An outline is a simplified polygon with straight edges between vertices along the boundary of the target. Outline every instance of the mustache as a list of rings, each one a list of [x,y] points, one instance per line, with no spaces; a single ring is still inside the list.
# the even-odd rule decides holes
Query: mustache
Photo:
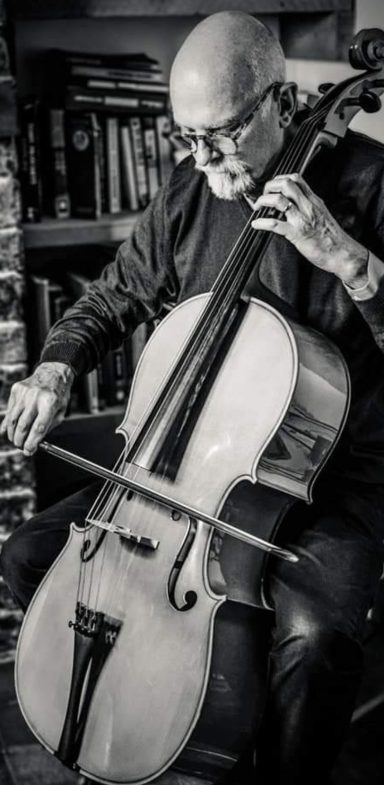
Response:
[[[205,165],[195,164],[196,169],[206,174],[226,174],[230,176],[239,176],[250,172],[250,168],[241,159],[228,157],[227,159],[223,158],[216,160],[210,161]]]

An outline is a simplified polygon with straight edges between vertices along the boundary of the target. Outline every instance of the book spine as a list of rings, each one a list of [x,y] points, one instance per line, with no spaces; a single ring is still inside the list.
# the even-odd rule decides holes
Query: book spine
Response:
[[[128,391],[128,384],[129,382],[126,370],[126,365],[123,347],[119,347],[113,350],[114,385],[114,393],[115,403],[118,404],[124,403],[126,399]]]
[[[90,90],[97,90],[110,91],[121,90],[122,92],[127,91],[134,93],[146,93],[150,95],[157,94],[168,95],[168,86],[164,83],[143,82],[126,80],[98,79],[94,78],[85,80],[85,87]]]
[[[142,129],[140,117],[132,117],[130,120],[130,125],[132,142],[133,154],[135,166],[138,195],[139,205],[142,209],[148,204],[148,195],[147,174],[143,140]]]
[[[64,219],[70,217],[70,200],[68,188],[68,182],[65,143],[65,125],[64,110],[60,109],[50,108],[48,117],[50,154],[50,164],[51,168],[49,180],[49,196],[48,207],[49,213],[58,219]]]
[[[107,393],[105,379],[103,362],[99,362],[97,366],[96,373],[97,371],[97,380],[98,402],[98,407],[100,411],[105,409],[107,405]]]
[[[58,54],[62,56],[64,53],[64,67],[67,69],[80,66],[84,67],[103,68],[110,70],[124,71],[130,71],[134,70],[157,73],[162,72],[157,61],[147,56],[136,58],[129,57],[119,54],[95,55],[97,54],[84,52],[76,53],[67,51],[63,53],[59,51]]]
[[[170,123],[169,119],[166,115],[162,115],[155,118],[155,121],[157,136],[158,158],[160,183],[164,184],[170,175],[174,166],[172,158],[172,149],[169,141],[170,129]]]
[[[73,217],[91,218],[98,219],[101,214],[101,187],[100,164],[100,130],[95,113],[83,113],[81,114],[69,114],[67,118],[67,144],[68,178],[72,209]]]
[[[101,79],[121,81],[138,81],[153,84],[153,83],[162,82],[162,76],[160,71],[149,71],[142,69],[124,69],[110,68],[98,66],[76,65],[71,65],[68,70],[68,80],[75,81],[84,84],[85,79]]]
[[[136,368],[142,352],[146,343],[147,339],[147,326],[144,322],[136,328],[131,337],[132,366],[133,372],[134,372]]]
[[[111,112],[111,110],[124,113],[131,112],[134,114],[157,113],[161,114],[165,112],[166,99],[156,95],[145,95],[119,91],[107,93],[103,91],[93,91],[70,85],[66,88],[65,106],[67,110],[100,111]]]
[[[40,160],[39,110],[39,106],[36,100],[24,102],[20,108],[20,179],[22,195],[22,208],[23,220],[27,222],[39,222],[41,219],[42,207],[42,194]]]
[[[108,197],[107,174],[106,151],[106,135],[105,116],[98,116],[99,134],[97,138],[97,153],[99,164],[100,190],[100,199],[101,203],[100,205],[101,213],[108,213]]]
[[[110,213],[115,214],[121,212],[121,191],[120,168],[119,126],[117,117],[108,117],[106,121],[106,162],[108,189],[108,209]]]
[[[93,369],[93,370],[81,377],[80,381],[82,390],[83,404],[85,411],[91,414],[97,414],[99,411],[98,384],[98,376],[97,369]]]
[[[49,317],[50,327],[61,318],[60,302],[64,296],[64,291],[62,286],[54,281],[49,280],[48,292],[49,300]]]
[[[160,185],[159,174],[159,169],[157,141],[154,117],[150,116],[142,117],[143,127],[143,133],[145,154],[148,178],[148,191],[150,200],[154,197]]]
[[[33,333],[33,339],[34,343],[33,350],[35,360],[37,361],[45,341],[46,337],[51,326],[49,287],[49,279],[42,276],[33,275],[31,277],[33,308],[33,315],[35,323],[35,329]]]
[[[138,193],[134,161],[130,127],[127,125],[122,125],[120,130],[121,136],[122,185],[127,207],[133,211],[137,211],[139,207]]]

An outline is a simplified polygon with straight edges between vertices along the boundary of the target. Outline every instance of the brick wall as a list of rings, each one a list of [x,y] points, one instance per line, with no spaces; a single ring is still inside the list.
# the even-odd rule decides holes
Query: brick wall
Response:
[[[13,382],[24,377],[27,371],[26,359],[25,326],[23,322],[22,301],[24,286],[24,272],[22,242],[20,227],[20,197],[17,176],[17,160],[15,144],[16,124],[15,91],[9,63],[5,14],[0,0],[0,420],[6,407],[9,392]],[[33,478],[33,464],[3,438],[0,442],[0,546],[15,527],[32,515],[34,505]],[[15,606],[6,586],[0,576],[0,659],[11,656],[14,650],[22,614]]]

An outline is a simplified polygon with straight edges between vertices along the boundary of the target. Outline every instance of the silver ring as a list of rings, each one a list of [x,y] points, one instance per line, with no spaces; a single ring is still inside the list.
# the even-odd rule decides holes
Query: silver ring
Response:
[[[283,209],[284,214],[294,206],[292,201],[288,201],[288,203],[284,210]]]

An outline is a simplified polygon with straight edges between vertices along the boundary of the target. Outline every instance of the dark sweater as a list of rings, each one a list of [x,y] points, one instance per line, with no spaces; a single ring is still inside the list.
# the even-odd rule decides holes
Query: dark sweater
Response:
[[[232,202],[217,199],[209,189],[205,175],[196,171],[190,156],[176,168],[167,185],[160,190],[137,224],[132,237],[119,248],[115,259],[82,297],[50,331],[40,361],[56,360],[69,363],[76,374],[91,370],[111,347],[116,347],[139,323],[161,316],[164,304],[178,303],[198,293],[210,290],[227,256],[251,213],[251,209],[244,199]],[[331,464],[332,470],[363,481],[384,484],[384,277],[375,297],[358,303],[352,300],[338,278],[311,265],[283,238],[274,236],[258,273],[250,277],[246,292],[275,306],[285,315],[317,329],[336,343],[346,359],[352,378],[352,405],[344,435]],[[384,261],[384,146],[357,134],[349,133],[335,150],[322,152],[307,171],[306,178],[347,232]]]

